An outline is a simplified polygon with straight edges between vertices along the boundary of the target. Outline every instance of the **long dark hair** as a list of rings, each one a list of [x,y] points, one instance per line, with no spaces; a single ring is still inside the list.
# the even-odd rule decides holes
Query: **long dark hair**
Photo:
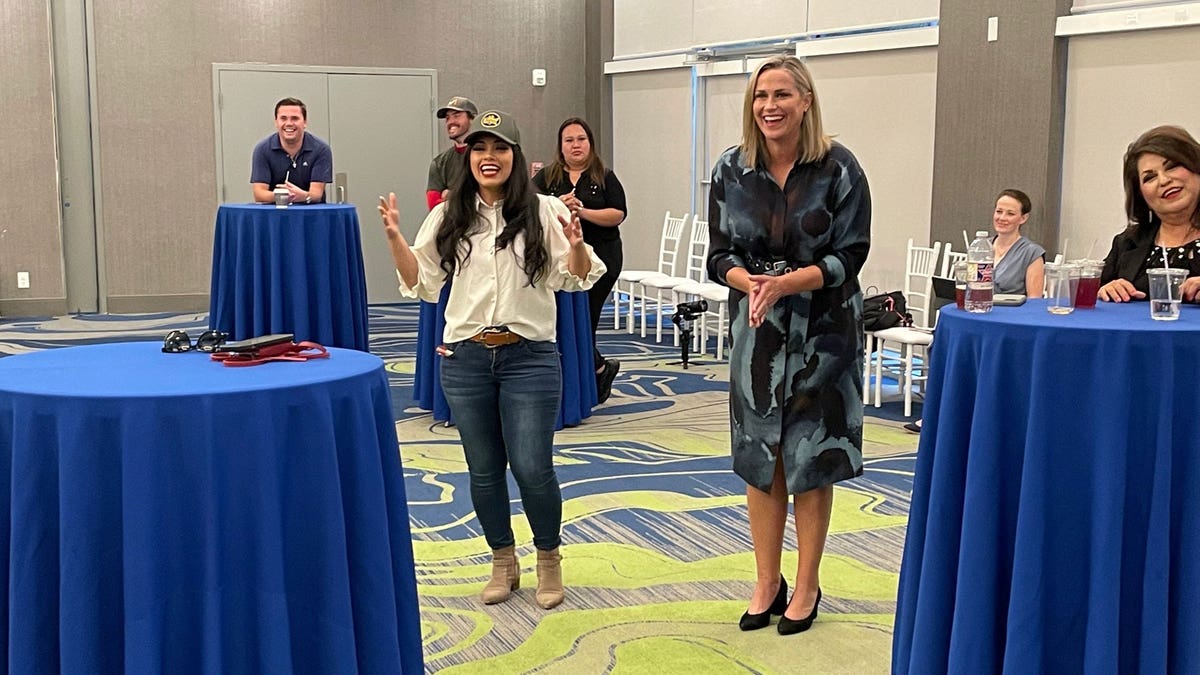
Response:
[[[606,169],[597,149],[592,130],[586,121],[578,117],[570,117],[563,121],[558,128],[556,159],[552,164],[545,169],[545,184],[549,186],[556,185],[560,181],[567,170],[565,159],[562,149],[562,138],[565,128],[571,125],[578,125],[582,127],[589,141],[589,151],[590,157],[585,171],[594,185],[603,186],[605,181]]]
[[[1125,192],[1125,210],[1128,218],[1130,231],[1153,229],[1153,214],[1142,194],[1138,172],[1138,161],[1142,154],[1153,153],[1184,167],[1194,173],[1200,173],[1200,144],[1182,127],[1169,125],[1156,127],[1145,132],[1129,146],[1124,156],[1123,173]],[[1200,228],[1200,204],[1191,215],[1191,223]]]
[[[524,255],[519,262],[528,277],[530,286],[547,275],[549,267],[549,253],[544,240],[543,227],[540,221],[536,191],[532,187],[526,161],[519,146],[510,144],[513,155],[512,171],[504,186],[502,213],[505,225],[496,242],[496,251],[503,250],[517,238],[518,234],[524,234]],[[468,237],[482,225],[476,206],[479,185],[471,169],[471,150],[469,146],[463,157],[463,169],[447,200],[442,222],[436,237],[436,245],[440,258],[440,266],[450,278],[459,267],[468,265],[473,246]]]

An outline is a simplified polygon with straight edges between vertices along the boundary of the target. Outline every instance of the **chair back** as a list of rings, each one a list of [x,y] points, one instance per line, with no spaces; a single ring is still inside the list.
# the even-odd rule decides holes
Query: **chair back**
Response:
[[[682,217],[673,217],[668,210],[665,217],[660,243],[659,259],[657,271],[669,276],[675,276],[677,263],[679,255],[679,246],[689,214],[685,213]]]
[[[932,247],[915,246],[911,237],[907,243],[906,267],[904,292],[909,311],[913,316],[914,325],[926,327],[930,326],[930,305],[932,293],[932,278],[937,270],[942,243],[936,241]]]
[[[966,261],[967,257],[967,252],[952,252],[952,242],[946,242],[944,246],[941,269],[939,276],[946,278],[952,277],[953,268],[956,263]]]
[[[708,221],[700,219],[697,214],[693,219],[691,235],[687,252],[686,265],[684,277],[692,281],[703,282],[706,278],[707,260],[709,248],[709,232]]]

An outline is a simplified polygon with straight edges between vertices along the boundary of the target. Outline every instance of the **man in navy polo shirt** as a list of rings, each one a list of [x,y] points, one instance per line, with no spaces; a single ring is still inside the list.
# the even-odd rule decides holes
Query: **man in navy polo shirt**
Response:
[[[324,201],[325,184],[333,181],[332,154],[329,145],[319,138],[306,132],[307,109],[303,102],[295,98],[284,98],[275,105],[275,124],[277,132],[257,144],[253,151],[250,181],[253,187],[254,201],[269,203],[274,201],[273,190],[278,187],[287,188],[290,203],[319,203]]]

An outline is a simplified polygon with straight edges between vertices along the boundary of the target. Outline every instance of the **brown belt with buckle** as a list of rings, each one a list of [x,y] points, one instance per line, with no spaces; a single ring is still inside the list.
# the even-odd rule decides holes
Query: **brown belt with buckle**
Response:
[[[517,343],[521,339],[519,335],[511,331],[504,327],[488,327],[468,339],[473,342],[481,344],[490,349]]]

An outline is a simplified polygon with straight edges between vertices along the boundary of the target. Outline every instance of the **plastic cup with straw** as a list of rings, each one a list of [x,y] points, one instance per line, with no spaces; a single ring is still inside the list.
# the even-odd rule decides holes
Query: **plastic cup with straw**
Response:
[[[275,204],[277,208],[286,208],[289,201],[289,190],[285,187],[275,187],[273,191]],[[290,170],[285,172],[284,184],[288,183],[290,176]]]
[[[1171,268],[1167,259],[1167,253],[1164,246],[1163,253],[1163,268],[1147,270],[1150,277],[1150,310],[1151,318],[1157,320],[1177,320],[1179,316],[1179,310],[1178,301],[1174,298],[1173,279],[1177,277],[1181,279],[1185,274],[1185,270],[1179,270]],[[1166,294],[1164,298],[1159,296]]]

